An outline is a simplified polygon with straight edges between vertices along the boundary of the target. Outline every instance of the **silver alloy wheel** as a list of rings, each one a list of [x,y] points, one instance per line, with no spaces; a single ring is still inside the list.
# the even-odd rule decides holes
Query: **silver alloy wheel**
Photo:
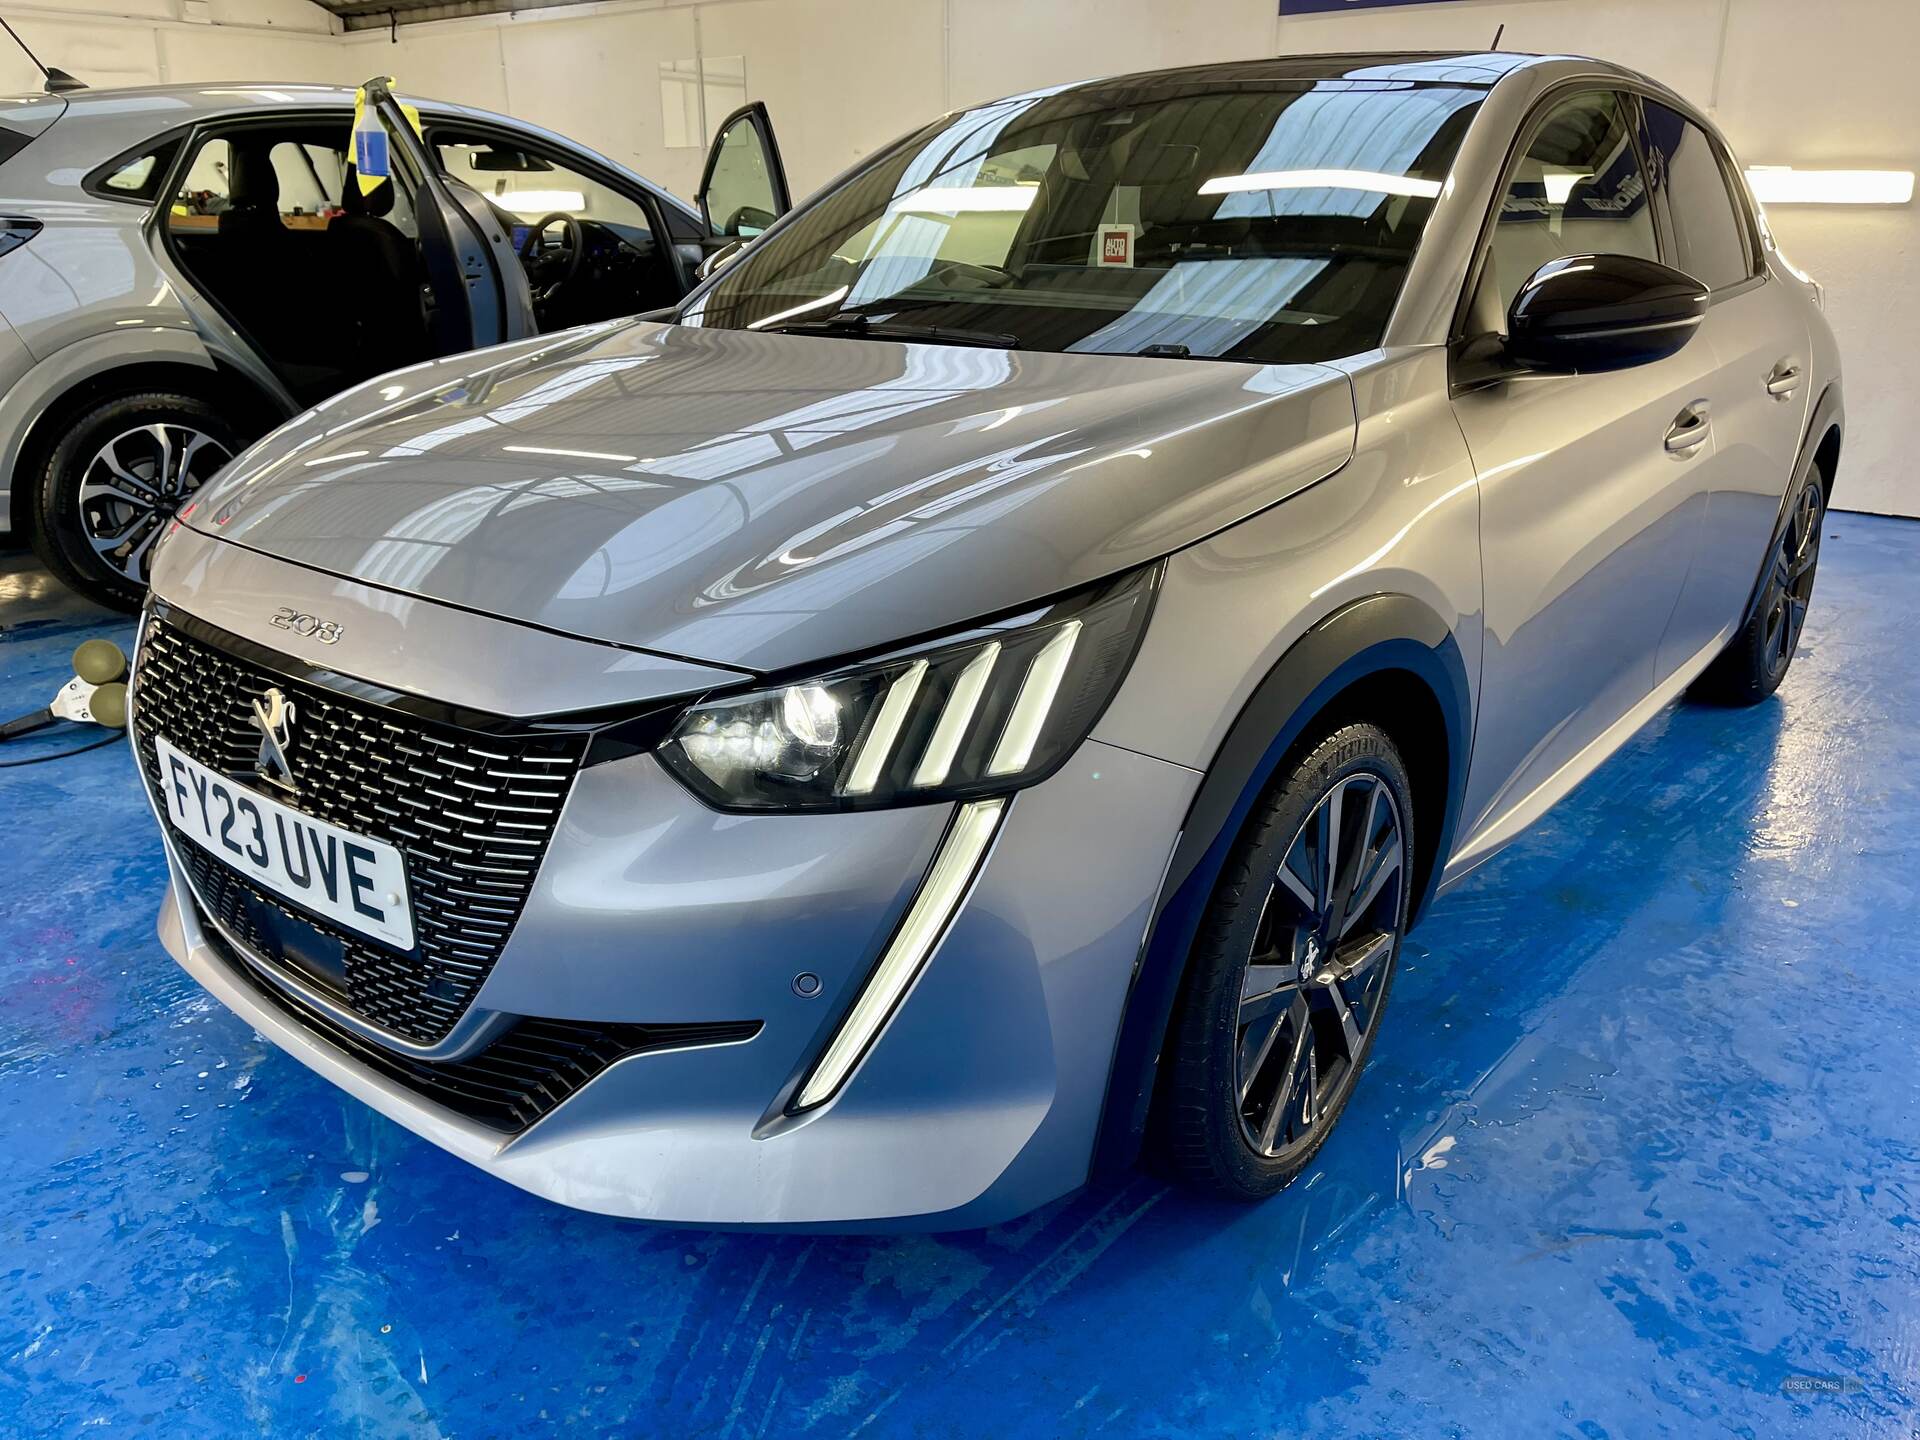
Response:
[[[77,496],[81,524],[89,545],[106,565],[137,584],[146,585],[152,544],[181,503],[232,458],[230,451],[218,440],[189,426],[161,422],[130,429],[108,441],[86,466]]]
[[[1259,1156],[1282,1160],[1315,1140],[1323,1119],[1333,1113],[1356,1077],[1402,927],[1405,846],[1399,806],[1391,789],[1378,774],[1360,772],[1341,778],[1321,797],[1288,846],[1261,915],[1244,975],[1237,1022],[1236,1083],[1243,1137]]]
[[[1766,617],[1763,655],[1771,671],[1783,671],[1794,654],[1804,627],[1819,556],[1820,528],[1824,513],[1823,498],[1817,482],[1804,485],[1774,558],[1763,608]]]

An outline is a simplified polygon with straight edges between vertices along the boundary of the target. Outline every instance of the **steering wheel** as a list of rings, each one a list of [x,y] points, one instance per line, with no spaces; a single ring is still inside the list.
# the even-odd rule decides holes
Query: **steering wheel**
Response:
[[[550,300],[559,289],[578,274],[585,257],[585,241],[583,227],[577,217],[565,212],[553,212],[543,217],[529,229],[520,251],[522,261],[534,286],[536,302]],[[542,238],[547,230],[557,224],[562,227],[562,239],[557,251],[549,252],[542,248]]]

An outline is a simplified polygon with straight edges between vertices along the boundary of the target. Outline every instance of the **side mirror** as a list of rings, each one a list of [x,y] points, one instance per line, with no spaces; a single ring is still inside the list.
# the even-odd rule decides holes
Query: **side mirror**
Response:
[[[1555,258],[1536,271],[1516,294],[1508,314],[1507,359],[1528,369],[1559,372],[1590,372],[1622,369],[1659,360],[1677,353],[1693,337],[1705,315],[1709,291],[1687,274],[1652,261],[1618,253]]]

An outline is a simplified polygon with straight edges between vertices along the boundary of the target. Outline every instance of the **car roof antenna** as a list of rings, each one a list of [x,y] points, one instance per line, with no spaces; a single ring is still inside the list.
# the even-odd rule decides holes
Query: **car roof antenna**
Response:
[[[8,22],[0,15],[0,24],[33,64],[43,74],[45,93],[56,95],[86,89],[85,83],[57,67],[50,67],[42,63]]]
[[[1504,22],[1497,27],[1495,36],[1490,48],[1490,53],[1499,53],[1501,40],[1504,34]]]

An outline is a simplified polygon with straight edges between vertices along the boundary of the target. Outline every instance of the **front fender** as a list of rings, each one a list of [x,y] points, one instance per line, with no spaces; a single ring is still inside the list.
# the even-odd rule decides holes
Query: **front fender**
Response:
[[[1139,1151],[1152,1103],[1160,1055],[1193,942],[1226,861],[1255,803],[1316,719],[1356,684],[1381,674],[1410,675],[1426,688],[1442,718],[1446,743],[1445,806],[1425,860],[1410,914],[1416,922],[1433,896],[1464,797],[1471,733],[1471,691],[1466,666],[1451,629],[1427,604],[1406,595],[1379,594],[1352,602],[1309,629],[1267,674],[1234,720],[1190,806],[1164,880],[1122,1016],[1093,1165],[1096,1176],[1130,1164]]]

